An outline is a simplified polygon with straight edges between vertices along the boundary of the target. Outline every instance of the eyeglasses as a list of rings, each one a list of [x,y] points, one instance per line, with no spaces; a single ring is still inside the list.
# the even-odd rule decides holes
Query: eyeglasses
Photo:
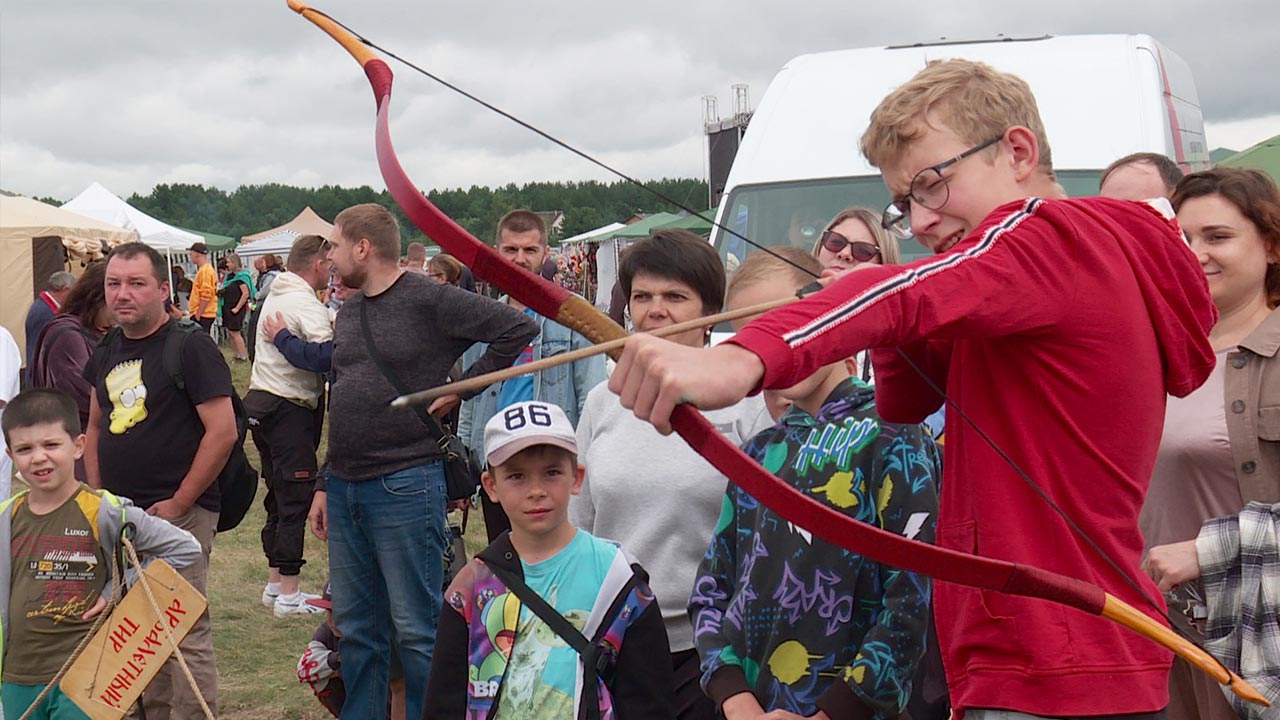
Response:
[[[882,227],[902,239],[909,238],[913,235],[910,224],[911,204],[915,204],[931,210],[938,210],[945,206],[949,199],[949,178],[943,176],[941,171],[956,164],[962,160],[990,147],[1003,139],[1002,135],[967,150],[951,159],[921,170],[912,178],[907,195],[890,203],[885,209],[882,218]]]
[[[838,254],[848,247],[852,258],[859,262],[867,262],[872,260],[880,254],[880,249],[873,244],[861,241],[852,241],[841,234],[834,231],[829,230],[822,233],[820,242],[822,247],[832,254]]]

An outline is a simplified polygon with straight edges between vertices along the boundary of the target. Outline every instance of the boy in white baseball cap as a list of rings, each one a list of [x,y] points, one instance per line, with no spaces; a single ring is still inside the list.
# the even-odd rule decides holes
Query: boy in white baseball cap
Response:
[[[488,469],[482,476],[483,491],[507,513],[512,527],[466,565],[448,589],[438,628],[424,718],[488,717],[495,704],[498,717],[551,717],[598,718],[610,712],[617,718],[670,716],[670,665],[651,661],[670,652],[659,609],[644,572],[618,546],[574,527],[568,520],[568,501],[581,490],[586,469],[578,464],[575,431],[561,408],[536,401],[513,404],[489,420],[484,432]]]

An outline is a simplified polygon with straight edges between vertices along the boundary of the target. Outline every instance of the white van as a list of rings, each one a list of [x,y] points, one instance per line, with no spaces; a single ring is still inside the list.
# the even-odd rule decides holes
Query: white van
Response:
[[[749,124],[731,168],[716,221],[763,245],[791,244],[810,249],[825,223],[845,206],[860,205],[880,211],[891,199],[878,173],[860,153],[859,142],[873,110],[886,95],[935,59],[965,58],[984,62],[1025,79],[1035,94],[1060,182],[1073,197],[1097,194],[1100,174],[1114,160],[1137,151],[1165,153],[1188,171],[1207,169],[1209,161],[1198,97],[1189,67],[1177,56],[1148,35],[1093,35],[928,43],[905,46],[855,49],[799,56],[786,64],[771,82]],[[730,269],[752,248],[718,227],[711,238]],[[928,253],[918,242],[904,242],[903,255],[911,259]]]

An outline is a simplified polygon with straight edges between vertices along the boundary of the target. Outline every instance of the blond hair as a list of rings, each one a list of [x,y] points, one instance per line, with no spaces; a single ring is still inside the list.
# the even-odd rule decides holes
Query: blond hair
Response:
[[[790,282],[798,289],[802,288],[820,277],[823,271],[821,263],[814,257],[800,248],[788,246],[770,247],[768,252],[761,251],[751,253],[734,272],[728,283],[726,294],[726,303],[738,292],[748,287],[754,286],[763,280],[776,278]]]
[[[881,167],[896,160],[930,128],[937,129],[933,123],[944,124],[966,142],[977,145],[1003,135],[1010,127],[1019,126],[1030,129],[1039,146],[1039,167],[1052,174],[1051,153],[1036,101],[1027,83],[1015,75],[1001,72],[984,63],[961,59],[933,60],[910,80],[890,93],[872,113],[870,123],[861,140],[861,151],[871,165]]]
[[[880,265],[895,265],[901,262],[900,246],[897,238],[883,228],[880,213],[861,207],[849,207],[837,214],[825,227],[823,233],[833,230],[838,225],[849,219],[857,219],[865,225],[879,250]],[[818,258],[822,245],[821,233],[810,251],[814,258]]]

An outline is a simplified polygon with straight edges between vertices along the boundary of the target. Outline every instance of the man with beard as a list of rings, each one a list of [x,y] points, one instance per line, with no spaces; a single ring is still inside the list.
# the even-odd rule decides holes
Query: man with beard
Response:
[[[393,625],[406,681],[406,717],[421,716],[442,598],[446,492],[443,462],[434,427],[418,408],[392,409],[390,402],[403,388],[415,390],[440,385],[455,362],[474,342],[488,342],[488,349],[463,375],[468,377],[509,366],[537,332],[536,323],[515,309],[400,268],[400,229],[392,213],[378,204],[364,204],[345,209],[335,218],[329,260],[345,285],[361,290],[347,300],[335,323],[333,365],[336,379],[331,389],[326,515],[334,615],[339,630],[347,693],[342,718],[371,718],[385,713]],[[455,395],[437,399],[426,411],[440,417],[461,400]]]

